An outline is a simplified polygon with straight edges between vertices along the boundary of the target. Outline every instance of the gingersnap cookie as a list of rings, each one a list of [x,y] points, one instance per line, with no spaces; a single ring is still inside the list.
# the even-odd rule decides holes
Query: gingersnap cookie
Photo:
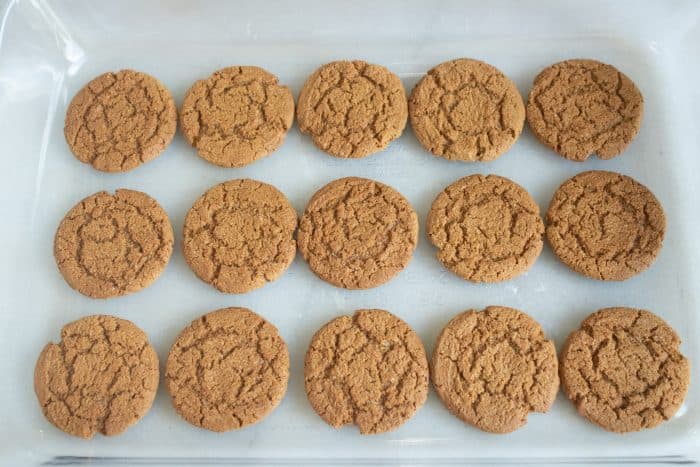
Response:
[[[690,377],[690,363],[680,352],[680,339],[674,330],[659,317],[648,311],[623,307],[601,309],[586,318],[579,329],[570,334],[561,353],[560,362],[560,373],[564,392],[575,405],[579,413],[590,421],[609,431],[621,433],[637,431],[647,428],[652,428],[671,418],[681,406],[687,393]]]
[[[286,391],[289,375],[289,356],[286,344],[273,325],[249,309],[233,307],[211,312],[195,320],[179,334],[168,356],[165,379],[174,406],[179,415],[193,425],[213,431],[222,432],[241,428],[258,422],[268,415],[281,401]]]
[[[183,249],[187,263],[199,278],[225,293],[245,293],[263,286],[268,282],[276,280],[291,265],[296,253],[296,244],[294,236],[297,225],[297,214],[286,197],[272,185],[249,179],[239,179],[219,184],[210,189],[195,202],[185,218]]]
[[[604,171],[589,171],[578,174],[562,184],[555,193],[546,215],[546,234],[550,245],[558,257],[570,268],[589,277],[601,280],[626,280],[651,266],[661,249],[666,225],[664,212],[658,200],[647,188],[630,177],[616,173]]]
[[[428,391],[428,364],[424,348],[418,336],[405,322],[387,311],[376,310],[358,310],[351,316],[342,316],[335,318],[319,329],[313,337],[305,357],[304,374],[306,394],[312,407],[324,421],[335,428],[350,424],[356,425],[362,434],[375,434],[394,430],[410,419],[426,400]]]
[[[640,128],[643,112],[643,97],[634,82],[613,66],[593,60],[567,60],[552,65],[544,70],[535,78],[527,103],[527,119],[530,127],[538,140],[565,158],[574,161],[585,161],[591,154],[595,154],[601,159],[610,159],[622,153],[636,136]]]
[[[242,167],[268,155],[281,146],[289,129],[292,125],[294,113],[294,100],[289,87],[280,85],[276,76],[261,68],[253,66],[235,66],[219,70],[206,79],[195,82],[186,93],[181,110],[180,121],[183,135],[203,159],[222,167]]]
[[[132,70],[104,73],[93,79],[74,96],[67,109],[64,130],[66,140],[74,156],[82,162],[90,164],[96,169],[108,172],[123,172],[131,170],[161,154],[174,138],[177,121],[177,112],[173,96],[162,83],[150,75]]]
[[[537,204],[525,189],[507,178],[494,175],[477,175],[466,176],[448,186],[434,201],[428,215],[426,227],[429,239],[438,249],[437,257],[443,265],[462,278],[475,282],[496,282],[512,279],[530,268],[534,263],[542,250],[544,227]]]
[[[468,310],[454,317],[445,327],[438,338],[432,357],[431,368],[431,378],[438,395],[449,410],[460,419],[484,431],[494,433],[509,433],[525,425],[530,412],[547,412],[554,402],[559,386],[556,351],[553,342],[545,337],[540,325],[528,315],[516,309],[489,305],[484,311]]]
[[[416,213],[406,199],[391,187],[372,180],[355,177],[337,179],[323,187],[311,198],[300,221],[297,239],[300,252],[314,273],[322,279],[336,286],[348,289],[366,289],[378,286],[388,281],[406,267],[411,258],[417,244],[418,224]]]
[[[37,361],[34,374],[34,389],[43,413],[49,422],[66,433],[88,439],[99,433],[109,436],[120,434],[138,421],[148,412],[155,398],[159,381],[159,364],[157,354],[148,341],[146,334],[130,321],[104,315],[96,315],[83,318],[65,325],[61,331],[61,340],[58,344],[50,343],[45,346]]]
[[[165,268],[172,254],[174,240],[172,227],[166,213],[156,201],[145,193],[126,189],[119,189],[112,195],[103,190],[84,199],[72,208],[62,220],[56,232],[54,242],[54,256],[60,272],[67,283],[74,289],[90,298],[107,298],[120,296],[139,291],[153,283]]]
[[[314,144],[320,149],[333,156],[343,158],[361,158],[385,149],[390,143],[401,135],[406,124],[408,111],[405,91],[399,77],[383,66],[371,64],[358,60],[353,61],[337,61],[326,64],[316,70],[306,81],[299,96],[297,108],[297,119],[300,131],[311,136]]]
[[[497,158],[511,147],[522,132],[525,119],[525,109],[523,100],[515,84],[498,69],[486,63],[471,59],[456,59],[439,64],[428,72],[413,89],[409,102],[409,113],[413,131],[422,146],[435,155],[449,160],[472,161],[489,161]]]

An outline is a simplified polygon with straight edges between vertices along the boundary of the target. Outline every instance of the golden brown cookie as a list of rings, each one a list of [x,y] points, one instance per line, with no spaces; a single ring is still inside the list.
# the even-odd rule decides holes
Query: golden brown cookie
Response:
[[[199,278],[225,293],[243,293],[259,288],[282,275],[292,262],[296,253],[295,231],[297,226],[297,214],[285,196],[272,185],[249,179],[239,179],[219,184],[210,189],[195,202],[185,218],[183,249],[186,261]]]
[[[560,362],[561,381],[565,394],[576,406],[579,413],[590,421],[609,431],[621,433],[652,428],[671,418],[682,404],[687,393],[690,377],[690,363],[680,352],[680,339],[674,330],[659,317],[648,311],[622,307],[601,309],[586,318],[579,329],[570,334],[561,353]]]
[[[594,60],[568,60],[551,65],[536,77],[528,98],[527,119],[531,130],[540,141],[563,157],[573,161],[585,161],[591,154],[595,154],[601,159],[610,159],[622,153],[636,136],[640,128],[643,112],[643,97],[633,81],[614,67]]]
[[[406,124],[408,111],[405,91],[399,77],[383,66],[371,64],[358,60],[353,61],[337,61],[326,64],[316,70],[306,81],[299,96],[297,110],[297,119],[300,131],[311,136],[315,145],[332,156],[344,158],[362,158],[386,148],[390,142],[398,138],[402,133]]]
[[[288,87],[280,85],[276,76],[261,68],[252,66],[235,66],[219,70],[206,79],[195,82],[186,93],[181,110],[180,121],[183,134],[189,143],[196,148],[202,158],[220,167],[242,167],[268,155],[281,146],[289,129],[292,125],[294,114],[294,102],[292,93]]]
[[[369,179],[349,177],[336,180],[323,187],[311,198],[300,221],[297,239],[300,252],[311,268],[320,278],[336,286],[348,289],[365,289],[378,286],[388,281],[406,267],[411,258],[417,243],[418,223],[415,212],[407,200],[391,187]]]
[[[545,337],[540,325],[528,315],[515,309],[505,307],[491,306],[482,311],[468,310],[454,317],[441,332],[435,347],[431,364],[431,378],[437,393],[449,410],[460,419],[484,431],[495,433],[509,433],[525,425],[530,412],[547,412],[554,402],[559,386],[556,351],[553,342]]]
[[[514,278],[532,266],[542,250],[544,227],[538,206],[526,190],[519,185],[506,178],[494,175],[471,175],[454,182],[436,197],[429,212],[426,227],[429,239],[438,249],[437,257],[445,266],[460,277],[475,282],[496,282]]]
[[[66,433],[83,438],[91,438],[98,432],[108,436],[120,434],[138,421],[148,412],[155,398],[159,381],[159,364],[157,355],[143,331],[129,321],[105,315],[94,315],[66,324],[61,331],[61,340],[58,344],[50,343],[45,346],[37,361],[34,374],[34,389],[43,413],[52,424]]]
[[[171,142],[175,134],[177,119],[177,110],[172,96],[162,83],[152,76],[132,70],[104,73],[92,80],[73,97],[67,110],[64,129],[65,138],[74,156],[82,162],[91,164],[95,169],[108,172],[123,172],[131,170],[157,157]]]
[[[274,326],[249,309],[232,307],[218,310],[204,315],[193,322],[179,334],[168,356],[165,379],[174,407],[181,417],[193,425],[213,431],[220,432],[238,429],[262,420],[280,403],[286,391],[289,375],[289,354],[285,343]]]
[[[414,87],[409,102],[409,113],[413,131],[422,146],[436,156],[451,160],[470,161],[489,161],[497,158],[511,147],[522,132],[525,118],[525,109],[523,100],[515,84],[498,69],[486,63],[471,59],[457,59],[442,63],[431,69]]]
[[[118,189],[113,196],[103,190],[82,200],[69,211],[61,222],[56,232],[54,242],[54,255],[60,272],[68,284],[77,291],[92,298],[109,298],[136,292],[150,285],[164,270],[171,256],[173,248],[173,230],[167,215],[160,205],[145,193],[126,189]]]
[[[648,268],[661,250],[666,224],[664,212],[658,200],[647,188],[630,177],[616,173],[604,171],[589,171],[578,174],[565,182],[555,192],[546,215],[546,232],[549,243],[557,256],[573,270],[595,279],[621,281],[629,278]]]
[[[337,317],[319,329],[313,337],[306,355],[304,369],[305,387],[308,399],[313,408],[324,421],[335,428],[350,424],[356,425],[362,434],[375,434],[394,430],[411,418],[427,399],[429,369],[424,348],[419,338],[411,328],[399,318],[384,310],[358,310],[353,315]]]

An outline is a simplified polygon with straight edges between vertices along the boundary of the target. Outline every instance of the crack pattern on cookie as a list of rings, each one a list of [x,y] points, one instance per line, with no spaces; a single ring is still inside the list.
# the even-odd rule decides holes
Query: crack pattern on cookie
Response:
[[[314,72],[305,83],[298,100],[297,117],[300,131],[310,135],[315,145],[330,155],[343,158],[361,158],[382,150],[401,135],[406,124],[408,113],[405,91],[399,77],[384,67],[360,61],[338,61],[326,64]]]
[[[286,391],[289,375],[289,356],[287,347],[274,326],[250,310],[243,308],[226,308],[209,313],[194,321],[181,332],[171,350],[168,358],[165,379],[174,407],[183,418],[193,425],[213,431],[220,432],[236,429],[258,422],[270,413],[281,401]]]
[[[60,272],[70,286],[84,295],[94,298],[109,298],[139,291],[154,282],[167,265],[173,250],[173,230],[167,215],[157,202],[144,193],[120,188],[112,195],[103,191],[84,199],[68,212],[57,229],[54,244],[54,254]]]
[[[280,85],[276,76],[259,67],[247,66],[236,66],[219,70],[206,79],[198,81],[186,92],[180,115],[182,131],[188,142],[197,149],[200,156],[211,163],[224,167],[241,167],[269,155],[281,146],[293,122],[294,112],[293,95],[288,87]]]
[[[527,103],[527,120],[532,131],[541,142],[569,160],[584,161],[593,153],[602,159],[610,159],[622,153],[638,133],[643,113],[643,98],[638,88],[628,77],[612,66],[592,60],[569,60],[549,66],[536,77]]]
[[[648,189],[630,177],[612,172],[590,171],[579,174],[563,183],[555,193],[548,209],[546,233],[549,242],[556,255],[573,270],[590,277],[601,280],[625,280],[648,268],[654,261],[662,246],[666,224],[664,212],[659,202]]]
[[[341,316],[329,322],[314,335],[305,359],[305,387],[308,398],[313,408],[325,422],[336,428],[349,424],[355,424],[363,435],[387,432],[397,428],[411,418],[426,400],[428,391],[428,364],[424,348],[419,338],[407,324],[385,310],[359,310],[352,316]]]
[[[43,349],[35,367],[34,387],[39,403],[46,418],[58,428],[72,435],[84,438],[92,438],[98,432],[108,436],[120,434],[143,417],[150,408],[156,395],[159,379],[159,366],[156,352],[148,342],[146,335],[131,322],[109,316],[90,316],[66,325],[61,331],[61,340],[58,344],[50,343]]]
[[[450,160],[473,161],[489,161],[497,158],[510,148],[521,133],[525,119],[525,106],[515,84],[496,68],[481,61],[469,59],[459,59],[440,64],[429,71],[414,88],[409,103],[409,112],[414,133],[421,144],[433,154]]]
[[[146,74],[130,70],[123,70],[116,73],[105,73],[92,80],[74,96],[67,110],[64,130],[65,138],[73,153],[81,162],[88,163],[98,170],[110,172],[122,172],[131,170],[157,157],[174,138],[177,121],[177,111],[172,95],[158,80]]]
[[[526,314],[511,308],[491,306],[480,312],[470,310],[458,315],[450,321],[440,334],[432,358],[432,380],[438,394],[450,411],[462,420],[487,432],[500,433],[511,432],[525,425],[530,412],[547,412],[554,402],[559,386],[556,351],[553,342],[547,339],[538,323]]]
[[[561,372],[562,384],[567,397],[573,401],[581,415],[609,431],[618,432],[631,432],[654,427],[672,417],[681,406],[688,390],[690,375],[690,363],[679,351],[680,339],[673,329],[659,317],[647,311],[629,308],[607,308],[590,315],[568,338],[561,355]]]
[[[494,175],[473,175],[461,179],[449,186],[437,196],[429,212],[426,229],[430,240],[438,249],[437,258],[450,270],[462,278],[476,282],[493,282],[511,279],[529,269],[535,262],[543,247],[544,225],[539,212],[539,207],[525,189],[508,179]]]
[[[183,249],[188,264],[199,278],[225,293],[244,293],[260,287],[282,275],[292,262],[296,253],[296,243],[294,236],[297,225],[297,214],[285,196],[272,185],[248,179],[229,181],[215,186],[198,199],[188,213],[185,220]]]
[[[418,225],[417,217],[412,207],[402,195],[389,186],[367,179],[351,177],[333,181],[318,191],[311,199],[299,223],[298,243],[300,251],[312,270],[322,279],[336,286],[351,289],[365,289],[378,286],[388,281],[406,267],[411,258],[417,243]]]

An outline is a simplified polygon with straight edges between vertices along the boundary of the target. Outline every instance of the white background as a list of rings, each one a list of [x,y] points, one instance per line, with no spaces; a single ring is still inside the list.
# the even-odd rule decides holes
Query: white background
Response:
[[[0,464],[19,465],[40,463],[57,456],[113,456],[171,458],[275,459],[305,463],[330,459],[400,462],[513,459],[588,461],[641,456],[698,456],[700,401],[695,382],[677,417],[656,429],[622,436],[603,431],[580,417],[561,393],[549,415],[532,414],[526,427],[508,435],[486,435],[451,416],[433,393],[416,416],[395,432],[362,438],[354,427],[333,431],[309,407],[303,389],[303,356],[312,333],[330,318],[360,308],[383,307],[409,322],[430,352],[440,329],[455,313],[492,304],[516,307],[534,316],[557,345],[590,313],[604,306],[632,306],[653,310],[677,329],[683,340],[682,350],[693,362],[693,376],[699,374],[698,324],[700,249],[697,244],[700,159],[700,100],[699,87],[700,3],[693,1],[645,2],[470,2],[217,2],[112,2],[68,1],[51,5],[39,0],[6,3],[0,29],[0,198],[0,376]],[[179,106],[188,85],[221,67],[242,64],[259,65],[278,75],[297,95],[306,77],[320,64],[336,59],[362,59],[387,66],[401,77],[408,93],[425,71],[446,59],[470,57],[490,62],[513,79],[525,97],[533,78],[543,67],[566,58],[594,58],[617,66],[637,83],[645,98],[645,116],[639,136],[623,155],[607,162],[593,159],[581,164],[565,161],[538,143],[527,128],[510,151],[494,162],[469,164],[436,159],[420,147],[409,129],[385,151],[361,160],[340,160],[325,155],[293,127],[280,151],[243,169],[221,169],[200,159],[179,134],[161,157],[126,174],[104,174],[78,162],[69,152],[62,131],[66,105],[75,92],[98,73],[129,67],[155,75],[172,91]],[[33,366],[42,346],[58,339],[61,325],[88,314],[106,313],[132,320],[147,332],[164,363],[170,345],[182,327],[205,312],[233,305],[250,307],[276,325],[289,345],[292,362],[289,390],[281,406],[262,422],[241,431],[217,434],[190,426],[176,415],[163,386],[149,415],[121,436],[83,441],[64,434],[45,421],[32,391]],[[184,262],[179,241],[184,215],[195,199],[214,184],[233,178],[252,177],[278,186],[301,214],[310,195],[332,179],[354,175],[377,179],[400,190],[416,208],[421,226],[420,241],[411,264],[390,283],[369,291],[345,291],[314,277],[300,255],[281,279],[247,295],[223,295],[197,279]],[[424,234],[424,221],[433,198],[448,184],[470,173],[493,173],[509,177],[526,188],[545,211],[554,189],[569,176],[588,169],[619,170],[651,188],[665,208],[669,224],[664,247],[653,268],[623,283],[604,283],[575,274],[558,261],[547,246],[529,273],[501,284],[477,285],[463,281],[442,268]],[[106,301],[88,299],[68,288],[57,271],[52,256],[53,233],[68,208],[95,191],[122,187],[145,191],[157,199],[171,216],[177,239],[175,254],[160,280],[140,293]]]

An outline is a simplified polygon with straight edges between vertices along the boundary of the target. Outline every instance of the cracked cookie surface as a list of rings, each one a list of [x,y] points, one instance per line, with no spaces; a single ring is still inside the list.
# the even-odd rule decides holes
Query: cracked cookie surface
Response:
[[[610,159],[622,153],[636,136],[640,128],[643,112],[643,97],[632,80],[612,66],[593,60],[567,60],[550,66],[541,72],[535,79],[528,98],[527,111],[528,124],[539,141],[565,158],[574,161],[584,161],[593,153],[601,159]]]
[[[108,172],[123,172],[131,170],[157,157],[172,140],[175,134],[177,121],[177,111],[172,95],[157,79],[144,73],[130,70],[102,74],[92,80],[73,97],[67,110],[64,129],[65,138],[74,156],[82,162],[91,164],[95,169]]]
[[[56,232],[54,242],[54,254],[60,273],[72,288],[87,296],[94,298],[109,298],[139,291],[153,283],[165,268],[172,254],[174,240],[172,227],[166,213],[156,201],[144,193],[126,189],[118,189],[113,196],[103,190],[84,199],[70,210],[61,222]]]
[[[651,266],[662,247],[666,224],[664,212],[659,202],[648,189],[630,177],[616,173],[603,171],[589,171],[578,174],[565,182],[555,192],[546,215],[546,233],[549,243],[557,256],[573,270],[595,279],[620,281],[630,278]]]
[[[173,405],[180,416],[193,425],[213,431],[222,432],[240,428],[258,422],[270,413],[281,401],[286,391],[289,375],[289,354],[285,343],[274,326],[247,308],[225,308],[207,314],[194,321],[179,334],[169,354],[166,369],[165,380]]]
[[[292,262],[296,253],[296,243],[294,237],[297,225],[297,214],[285,196],[272,185],[249,179],[239,179],[222,183],[211,188],[195,202],[185,218],[183,249],[187,263],[199,278],[225,293],[243,293],[259,288],[282,275]]]
[[[376,310],[358,310],[351,316],[340,316],[329,322],[315,333],[306,354],[304,369],[305,387],[308,399],[313,408],[324,421],[335,428],[350,424],[356,425],[362,434],[375,434],[394,430],[411,418],[426,400],[428,391],[428,364],[424,348],[419,338],[407,324],[387,311]]]
[[[497,158],[512,146],[522,131],[525,119],[525,109],[523,100],[515,84],[498,69],[481,61],[470,59],[457,59],[440,64],[433,68],[421,79],[412,92],[409,103],[409,113],[413,130],[421,145],[436,156],[451,160],[472,161],[489,161]]]
[[[399,77],[385,67],[356,60],[331,62],[317,69],[306,81],[299,96],[297,110],[297,119],[300,131],[310,135],[315,145],[332,156],[343,158],[361,158],[382,150],[401,135],[406,124],[408,113],[405,91]]]
[[[220,167],[242,167],[268,155],[281,146],[289,129],[293,124],[294,110],[293,95],[288,87],[280,85],[276,76],[261,68],[252,66],[235,66],[219,70],[206,79],[195,82],[185,95],[180,116],[182,132],[189,143],[196,148],[202,158]]]
[[[336,286],[348,289],[365,289],[378,286],[388,281],[406,267],[410,260],[417,244],[418,226],[417,216],[408,201],[391,187],[372,180],[354,177],[337,179],[323,187],[311,198],[300,221],[297,239],[300,251],[314,273],[324,280]]]
[[[553,342],[545,337],[540,325],[526,314],[511,308],[491,306],[482,311],[469,310],[454,317],[441,332],[435,347],[431,364],[431,377],[437,393],[449,410],[460,419],[484,431],[495,433],[509,433],[525,425],[530,412],[547,412],[554,402],[559,386],[556,351]]]
[[[58,344],[50,343],[44,347],[36,364],[34,376],[34,388],[39,403],[46,418],[56,427],[69,434],[84,438],[91,438],[98,432],[108,436],[120,434],[143,417],[149,410],[155,397],[159,381],[159,367],[158,358],[145,333],[129,321],[109,316],[97,315],[83,318],[64,326],[61,332],[61,340]]]
[[[437,196],[429,211],[426,228],[429,239],[438,249],[437,257],[443,265],[462,278],[475,282],[494,282],[512,279],[532,266],[542,250],[544,227],[538,206],[526,190],[519,185],[506,178],[494,175],[472,175],[459,180],[449,186]]]
[[[680,352],[680,339],[676,333],[665,321],[649,311],[620,307],[602,309],[586,318],[582,323],[580,329],[570,334],[561,353],[560,370],[563,389],[568,398],[573,402],[582,416],[607,430],[622,433],[652,428],[672,417],[682,404],[687,393],[690,377],[690,363]]]

